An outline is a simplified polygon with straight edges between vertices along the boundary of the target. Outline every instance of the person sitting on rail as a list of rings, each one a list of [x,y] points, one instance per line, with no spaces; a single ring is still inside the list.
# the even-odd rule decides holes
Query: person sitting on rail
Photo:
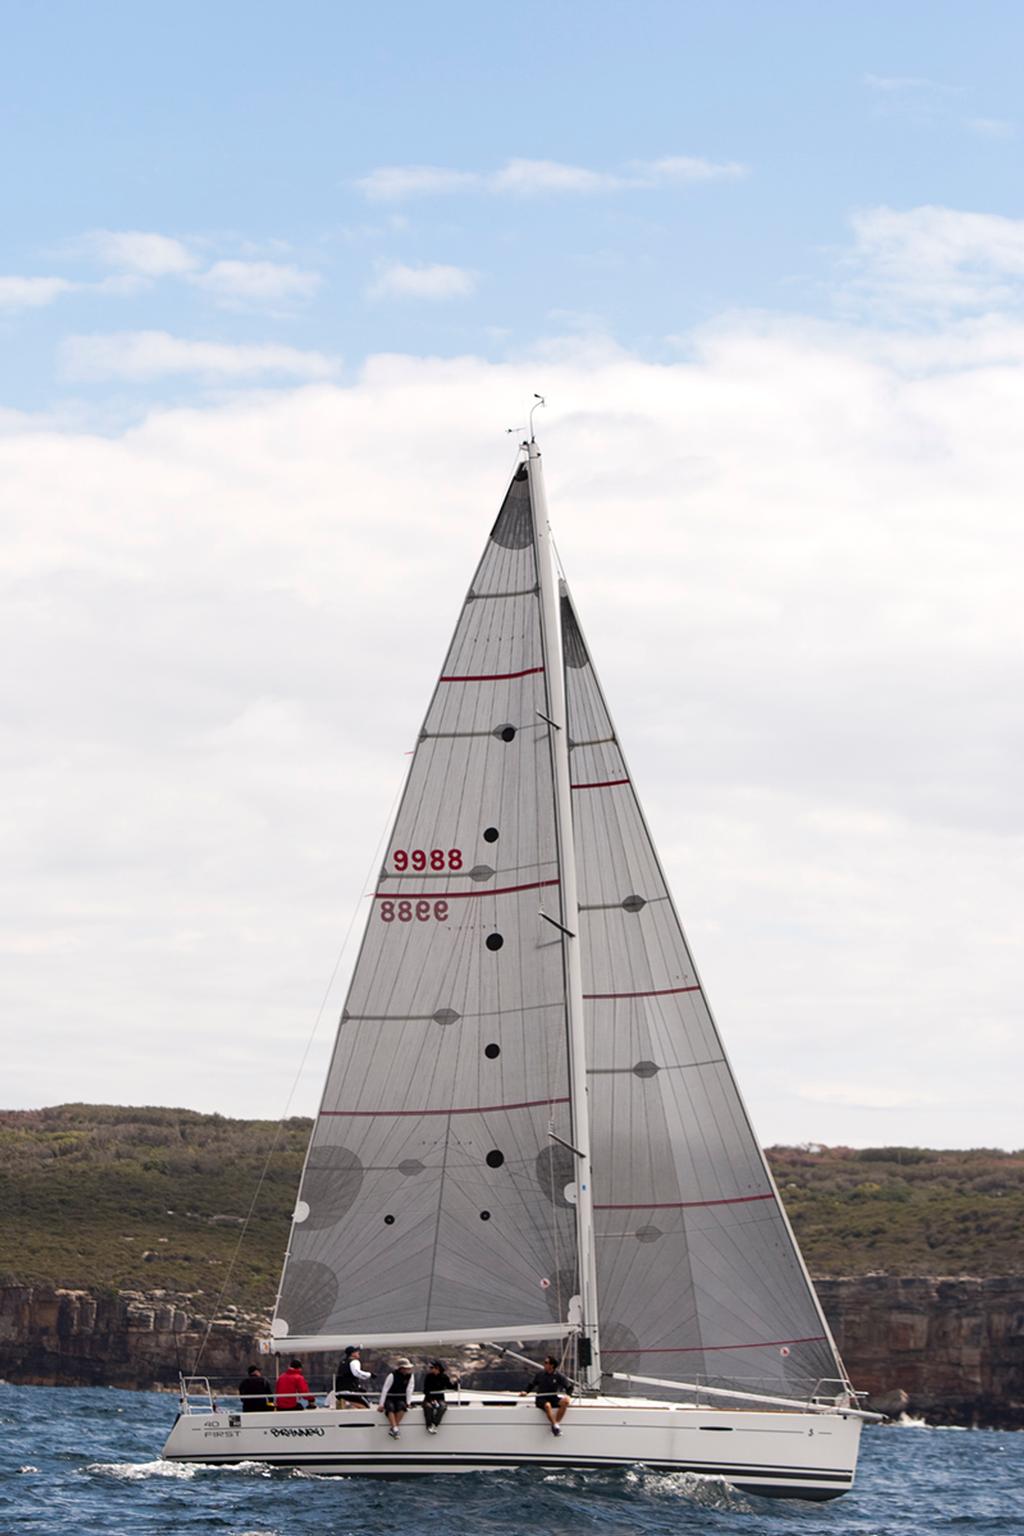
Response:
[[[383,1383],[378,1410],[386,1414],[389,1422],[389,1435],[394,1439],[399,1438],[399,1426],[411,1403],[412,1394],[414,1389],[414,1379],[412,1362],[406,1357],[401,1357]]]
[[[544,1359],[543,1369],[534,1376],[519,1396],[525,1396],[532,1391],[536,1394],[535,1403],[538,1408],[544,1411],[550,1423],[552,1432],[556,1437],[561,1434],[560,1424],[570,1405],[570,1383],[558,1369],[558,1363],[551,1355]]]
[[[441,1360],[436,1360],[431,1362],[424,1378],[422,1408],[428,1434],[435,1435],[447,1408],[445,1394],[446,1390],[457,1390],[460,1384],[459,1378],[450,1379]]]

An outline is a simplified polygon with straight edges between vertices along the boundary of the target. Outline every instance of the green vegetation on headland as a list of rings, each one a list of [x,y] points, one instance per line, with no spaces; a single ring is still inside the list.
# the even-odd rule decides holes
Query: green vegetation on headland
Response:
[[[231,1270],[223,1301],[247,1310],[269,1306],[273,1299],[310,1125],[298,1117],[282,1125],[161,1108],[67,1105],[35,1111],[0,1112],[0,1284],[50,1283],[98,1290],[133,1288],[195,1295],[213,1307]],[[1024,1154],[994,1150],[942,1151],[898,1147],[859,1149],[816,1147],[772,1147],[768,1156],[809,1265],[815,1274],[969,1274],[987,1276],[1024,1273]],[[238,1242],[251,1205],[253,1214],[240,1248]]]

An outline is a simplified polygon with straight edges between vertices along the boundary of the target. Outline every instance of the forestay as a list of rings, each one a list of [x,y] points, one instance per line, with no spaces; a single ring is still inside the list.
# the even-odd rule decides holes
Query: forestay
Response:
[[[332,1348],[342,1338],[469,1335],[535,1337],[563,1333],[577,1274],[574,1220],[550,1127],[565,1140],[571,1138],[562,937],[538,915],[541,909],[561,921],[548,697],[542,639],[536,544],[525,464],[516,472],[469,591],[416,747],[350,987],[305,1168],[273,1328],[274,1336]]]
[[[732,1075],[642,814],[571,600],[563,586],[562,617],[583,967],[602,1360],[606,1370],[799,1395],[843,1373]]]

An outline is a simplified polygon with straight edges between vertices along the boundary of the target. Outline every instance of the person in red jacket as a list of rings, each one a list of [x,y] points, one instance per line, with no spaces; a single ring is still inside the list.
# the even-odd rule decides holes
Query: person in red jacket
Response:
[[[276,1383],[275,1404],[277,1410],[286,1411],[315,1406],[315,1399],[311,1392],[303,1374],[300,1360],[294,1357],[289,1363],[289,1368],[281,1374]]]

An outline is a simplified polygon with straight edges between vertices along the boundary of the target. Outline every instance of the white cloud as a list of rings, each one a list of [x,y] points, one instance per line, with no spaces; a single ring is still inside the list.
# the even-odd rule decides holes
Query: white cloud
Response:
[[[868,73],[863,76],[864,84],[871,90],[886,96],[900,95],[917,92],[931,92],[948,93],[952,88],[926,77],[899,75],[883,75]]]
[[[476,191],[498,195],[538,196],[551,194],[590,195],[617,191],[658,187],[720,179],[733,179],[747,174],[747,168],[736,162],[717,162],[688,156],[670,156],[651,161],[635,161],[623,172],[602,171],[546,159],[512,158],[496,171],[481,173],[419,165],[380,167],[355,183],[367,197],[380,201],[396,201],[410,197],[448,194],[461,191]]]
[[[374,298],[396,297],[441,300],[468,296],[475,291],[477,284],[476,273],[457,266],[442,264],[411,266],[396,262],[384,265],[369,290],[369,295]]]
[[[147,277],[178,276],[194,271],[199,265],[198,259],[182,241],[155,232],[96,230],[71,243],[71,248],[82,250],[104,264],[120,271],[134,273]]]
[[[654,186],[726,179],[731,180],[748,175],[748,167],[738,162],[716,162],[690,156],[669,156],[653,161],[637,163],[635,180],[629,184],[640,186]]]
[[[69,280],[52,276],[0,276],[0,309],[14,310],[47,307],[63,294],[74,290],[77,285]]]
[[[857,244],[849,263],[854,268],[856,288],[874,301],[912,310],[922,307],[944,310],[1014,307],[1024,299],[1024,220],[930,205],[902,211],[880,206],[860,212],[852,221]]]
[[[474,173],[423,165],[389,166],[377,168],[355,182],[356,187],[372,200],[394,201],[413,196],[434,195],[475,188],[481,185],[483,178]]]
[[[512,159],[500,170],[486,178],[487,189],[494,192],[532,195],[563,192],[588,194],[616,189],[623,184],[618,177],[605,173],[548,160]]]
[[[1024,327],[948,323],[929,336],[743,318],[690,337],[685,360],[664,365],[609,351],[491,365],[479,359],[377,358],[346,388],[330,382],[182,410],[156,410],[130,431],[7,425],[0,447],[5,526],[0,645],[20,662],[0,673],[6,744],[0,765],[6,958],[0,972],[0,1015],[19,1031],[4,1077],[10,1105],[99,1097],[275,1115],[352,912],[358,929],[376,845],[512,460],[503,432],[539,388],[550,401],[542,425],[552,519],[596,660],[708,989],[764,1139],[971,1145],[1020,1142],[1019,956],[1024,935],[1020,569],[1024,556]],[[328,1028],[296,1107],[313,1108]],[[130,1038],[131,1052],[96,1053],[96,1039]]]
[[[981,137],[996,139],[1008,139],[1015,135],[1015,124],[1010,120],[987,117],[975,117],[966,120],[966,125],[970,131]]]
[[[70,380],[91,381],[107,379],[146,379],[172,375],[192,374],[221,379],[241,379],[273,374],[295,378],[316,379],[332,376],[338,365],[324,354],[275,344],[230,344],[184,339],[159,330],[70,336],[62,348],[63,371]]]
[[[310,298],[322,282],[318,273],[303,270],[292,265],[263,261],[248,261],[224,259],[215,263],[208,269],[191,277],[191,281],[226,306],[244,306]]]

